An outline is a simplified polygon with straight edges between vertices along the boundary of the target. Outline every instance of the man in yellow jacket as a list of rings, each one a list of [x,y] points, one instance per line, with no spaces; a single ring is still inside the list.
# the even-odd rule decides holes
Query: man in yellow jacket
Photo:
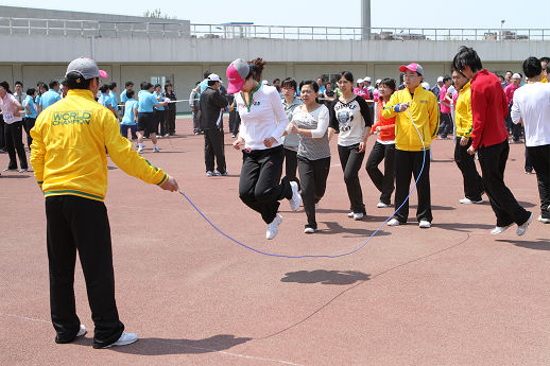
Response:
[[[68,343],[85,334],[86,330],[76,314],[73,284],[77,248],[83,269],[95,331],[93,343],[93,348],[104,348],[134,343],[138,338],[137,334],[124,332],[124,325],[120,322],[115,300],[110,229],[104,201],[107,185],[107,162],[106,149],[113,162],[125,172],[151,184],[155,184],[168,191],[178,191],[177,182],[133,151],[131,142],[121,136],[118,122],[112,113],[93,99],[100,87],[100,77],[106,78],[107,74],[98,68],[94,60],[82,57],[72,61],[68,66],[66,77],[69,90],[67,97],[43,111],[38,118],[31,134],[33,139],[31,161],[37,181],[45,195],[47,226],[47,246],[49,262],[51,315],[57,343]]]
[[[409,213],[409,202],[407,198],[409,191],[411,176],[418,180],[424,161],[424,168],[416,187],[418,198],[417,218],[420,228],[430,228],[432,220],[430,183],[429,176],[430,166],[429,151],[431,142],[435,137],[439,128],[439,109],[435,95],[421,86],[422,79],[424,73],[422,67],[416,63],[400,66],[399,70],[404,73],[404,80],[406,88],[394,93],[384,108],[382,114],[385,119],[396,117],[395,137],[396,159],[395,157],[396,177],[395,207],[401,207],[387,225],[396,226],[407,222]],[[414,123],[412,125],[411,116]]]
[[[479,204],[483,203],[482,196],[483,191],[482,184],[482,179],[477,170],[474,159],[474,155],[470,155],[467,151],[471,144],[471,136],[473,128],[473,120],[471,102],[471,95],[470,82],[468,78],[458,70],[454,70],[452,76],[455,87],[459,92],[456,102],[455,116],[456,136],[454,159],[463,176],[464,190],[465,197],[459,200],[461,204]]]

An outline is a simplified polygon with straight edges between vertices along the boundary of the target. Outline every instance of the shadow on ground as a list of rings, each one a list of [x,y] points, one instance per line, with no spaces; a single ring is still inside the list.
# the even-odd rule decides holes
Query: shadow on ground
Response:
[[[122,353],[148,356],[180,354],[199,354],[223,351],[247,342],[253,339],[248,337],[235,337],[234,335],[220,334],[208,338],[196,340],[186,339],[150,338],[142,338],[137,343],[127,346],[110,348],[110,350]],[[74,343],[74,344],[91,346],[91,339],[87,338]]]
[[[344,227],[337,222],[321,222],[329,228],[327,229],[321,229],[316,230],[316,234],[344,234],[342,238],[358,237],[362,237],[366,239],[372,235],[373,230],[369,230],[357,228],[348,228]],[[375,236],[386,236],[391,234],[385,231],[380,230]]]
[[[496,226],[492,225],[471,223],[436,223],[432,226],[435,227],[440,228],[445,230],[463,232],[471,232],[476,229],[483,230],[487,230],[487,231],[491,230]]]
[[[514,240],[500,239],[495,241],[499,242],[508,243],[509,243],[519,247],[530,249],[539,250],[543,250],[550,251],[550,239],[539,239],[532,241]]]
[[[286,273],[284,278],[281,279],[281,282],[291,282],[308,284],[319,283],[327,285],[349,285],[361,281],[366,281],[370,279],[370,275],[357,271],[340,271],[334,270],[330,271],[326,270],[316,270],[312,271],[299,271]]]

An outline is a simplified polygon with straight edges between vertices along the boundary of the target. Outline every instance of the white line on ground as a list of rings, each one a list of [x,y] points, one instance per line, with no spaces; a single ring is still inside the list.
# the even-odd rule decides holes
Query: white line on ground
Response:
[[[0,313],[0,316],[12,317],[27,320],[32,321],[45,323],[49,324],[50,322],[43,319],[39,319],[35,318],[27,317],[11,314],[6,314]]]

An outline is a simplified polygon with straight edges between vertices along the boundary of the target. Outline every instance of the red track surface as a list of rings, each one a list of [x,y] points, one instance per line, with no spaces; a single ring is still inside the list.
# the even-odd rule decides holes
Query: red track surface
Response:
[[[385,227],[362,251],[340,259],[310,259],[288,260],[265,257],[241,248],[214,231],[179,194],[165,192],[129,177],[111,164],[107,205],[111,221],[119,311],[127,331],[140,333],[140,341],[134,345],[106,350],[92,350],[90,334],[71,345],[56,345],[50,318],[43,198],[31,173],[3,173],[0,182],[1,231],[0,302],[0,365],[427,365],[550,365],[550,315],[548,279],[550,275],[550,227],[534,221],[524,238],[515,236],[515,227],[497,237],[489,234],[496,221],[488,203],[478,206],[464,206],[457,203],[462,196],[462,178],[452,159],[453,141],[436,140],[433,147],[435,161],[430,166],[434,225],[428,231],[417,228],[412,207],[410,224],[395,228]],[[336,254],[358,247],[393,210],[375,208],[379,195],[363,169],[361,177],[368,218],[357,223],[346,216],[349,205],[335,146],[327,192],[318,212],[319,233],[304,235],[305,212],[290,212],[288,202],[282,202],[281,209],[284,220],[276,239],[265,241],[265,226],[258,215],[243,205],[237,196],[241,154],[230,148],[231,138],[226,134],[226,152],[230,177],[205,178],[203,158],[203,137],[191,135],[190,120],[178,120],[178,137],[159,140],[162,153],[154,155],[149,141],[144,156],[177,178],[181,188],[224,231],[247,244],[263,250],[290,255],[311,254]],[[512,145],[505,179],[519,201],[539,216],[536,177],[523,174],[523,145]],[[79,316],[88,329],[93,329],[81,270],[78,264],[75,286]],[[7,154],[1,154],[0,167],[7,167]]]

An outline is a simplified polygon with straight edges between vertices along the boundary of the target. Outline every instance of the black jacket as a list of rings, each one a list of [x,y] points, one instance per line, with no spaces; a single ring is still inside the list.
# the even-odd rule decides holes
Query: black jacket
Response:
[[[222,111],[228,104],[227,100],[220,92],[213,88],[209,86],[201,95],[200,100],[200,108],[201,114],[200,127],[204,130],[208,129],[221,128],[223,127],[223,121],[221,120],[219,126],[216,125],[217,120],[222,118]]]

